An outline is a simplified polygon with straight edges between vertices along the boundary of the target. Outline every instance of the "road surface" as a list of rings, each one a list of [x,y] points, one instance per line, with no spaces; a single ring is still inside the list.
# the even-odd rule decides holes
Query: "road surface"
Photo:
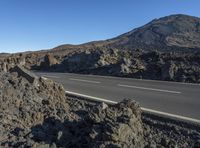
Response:
[[[122,100],[125,98],[133,99],[139,102],[142,107],[150,109],[168,113],[178,115],[195,119],[200,120],[200,85],[196,84],[188,84],[172,82],[157,81],[149,80],[141,80],[126,78],[111,77],[90,75],[85,75],[66,73],[37,73],[38,75],[50,78],[60,83],[62,83],[66,91],[74,92],[86,95],[107,99],[108,100],[117,101],[117,102]]]

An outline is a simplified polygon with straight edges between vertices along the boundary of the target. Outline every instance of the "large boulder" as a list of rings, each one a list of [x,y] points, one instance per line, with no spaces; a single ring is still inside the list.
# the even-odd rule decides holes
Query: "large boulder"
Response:
[[[47,54],[46,56],[45,54],[43,61],[41,62],[39,67],[41,68],[39,69],[49,70],[51,70],[49,69],[57,65],[58,63],[59,65],[59,61],[51,54]]]
[[[30,71],[27,70],[23,67],[19,65],[16,66],[10,69],[11,72],[15,72],[19,75],[17,76],[20,76],[24,78],[30,82],[30,83],[35,84],[37,83],[38,79],[38,78],[35,74],[30,72]]]
[[[0,58],[0,72],[6,72],[8,71],[16,65],[25,66],[26,62],[25,58],[23,54],[18,54],[20,55],[15,55],[7,56]]]
[[[135,101],[131,100],[125,100],[117,104],[106,108],[105,106],[101,105],[96,108],[90,112],[89,113],[88,118],[88,122],[92,129],[89,135],[92,140],[93,144],[93,146],[99,144],[104,147],[143,147],[144,142],[143,135],[143,128],[141,118],[141,110],[139,106]]]
[[[161,74],[162,80],[173,80],[176,78],[174,78],[178,70],[178,67],[172,62],[168,62],[170,63],[166,63],[161,69]]]
[[[115,105],[110,105],[108,106],[104,103],[94,107],[88,113],[83,119],[83,120],[79,122],[72,126],[70,130],[71,135],[65,138],[66,142],[66,146],[75,147],[103,147],[101,148],[108,147],[144,147],[143,131],[143,127],[141,119],[141,110],[138,104],[134,101],[129,100],[125,100]]]
[[[7,64],[5,62],[1,62],[3,63],[0,63],[0,73],[2,71],[3,72],[7,72]]]
[[[97,50],[97,52],[83,52],[74,54],[68,57],[66,57],[66,59],[62,62],[64,69],[70,72],[89,72],[90,70],[95,68],[95,64],[97,63],[100,58],[100,54]]]

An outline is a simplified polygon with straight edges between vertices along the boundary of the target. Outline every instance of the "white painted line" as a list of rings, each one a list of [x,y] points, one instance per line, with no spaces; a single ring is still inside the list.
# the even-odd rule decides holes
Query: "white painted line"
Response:
[[[143,79],[132,78],[122,77],[113,76],[99,75],[94,75],[90,74],[88,75],[73,73],[64,73],[64,74],[68,75],[66,74],[81,76],[89,77],[98,78],[98,77],[100,78],[119,79],[117,80],[121,79],[130,80],[135,81],[133,80],[140,81],[149,82],[164,83],[178,84],[185,85],[189,85],[200,86],[200,83],[197,83],[183,82],[169,81],[165,80],[167,81],[163,80],[159,80]],[[58,73],[58,74],[62,74],[63,73]]]
[[[43,75],[43,77],[53,78],[57,78],[57,79],[61,77],[50,75]]]
[[[153,88],[142,87],[134,86],[130,85],[118,84],[119,87],[122,87],[133,88],[147,90],[156,91],[163,92],[172,93],[179,94],[182,92],[168,90],[159,89]]]
[[[161,115],[170,117],[183,120],[193,122],[200,124],[200,120],[192,118],[179,115],[169,113],[155,110],[150,109],[142,107],[141,108],[142,110],[147,112]],[[77,96],[87,98],[85,99],[89,99],[102,102],[114,104],[117,104],[118,102],[105,99],[92,96],[87,95],[74,92],[68,91],[64,91],[68,94]]]
[[[157,80],[143,79],[131,78],[123,77],[109,76],[94,75],[87,75],[87,76],[92,77],[96,78],[94,77],[99,77],[113,79],[122,79],[134,81],[136,80],[137,81],[151,82],[162,83],[177,84],[183,85],[187,85],[200,86],[200,84],[198,83],[183,82],[169,81],[165,80],[167,81],[161,80]]]
[[[159,111],[146,108],[141,107],[142,110],[147,112],[154,113],[167,116],[180,119],[183,120],[185,120],[195,122],[200,124],[200,120],[192,118],[179,115],[177,115],[169,113]]]
[[[97,83],[98,84],[102,82],[88,80],[81,79],[69,78],[69,80],[76,81],[84,82],[93,83]]]
[[[108,103],[117,104],[117,102],[109,100],[108,100],[101,98],[91,96],[78,93],[69,91],[64,91],[68,94],[73,95],[81,97],[88,98],[93,100],[100,101]]]
[[[100,77],[99,78],[119,79],[129,80],[136,81],[134,80],[139,81],[149,82],[164,83],[178,84],[185,85],[189,85],[200,86],[200,84],[198,83],[181,82],[171,81],[158,80],[142,79],[133,78],[121,77],[111,76],[95,75],[90,74],[88,75],[81,74],[71,73],[63,73],[62,73],[57,72],[53,74],[57,74],[60,75],[60,74],[64,75],[68,75],[73,76],[73,75],[80,76],[91,77],[96,78]],[[37,72],[36,73],[42,74],[46,74],[48,73],[43,73]]]
[[[46,80],[47,78],[43,76],[40,77]]]

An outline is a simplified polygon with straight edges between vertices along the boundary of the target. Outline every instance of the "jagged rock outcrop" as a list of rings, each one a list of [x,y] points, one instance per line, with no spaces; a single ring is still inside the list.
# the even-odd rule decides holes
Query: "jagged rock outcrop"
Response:
[[[87,69],[94,69],[95,67],[95,65],[100,57],[100,55],[99,51],[93,52],[89,52],[85,51],[87,52],[83,52],[76,54],[76,53],[71,56],[66,57],[62,63],[62,65],[64,69],[65,70],[71,72],[78,71],[76,72],[81,71]]]
[[[27,75],[21,74],[22,68],[20,72],[19,69],[15,72],[0,73],[0,93],[1,91],[0,100],[0,121],[1,119],[0,126],[0,145],[3,147],[17,147],[19,141],[22,142],[27,140],[26,136],[30,131],[32,126],[43,123],[46,118],[53,117],[64,120],[67,115],[66,112],[68,112],[69,108],[68,104],[65,97],[65,92],[62,86],[53,82],[54,81],[47,79],[34,77],[38,82],[36,86],[27,79]]]
[[[0,72],[3,71],[3,72],[7,72],[7,66],[5,62],[2,62],[0,65]]]
[[[45,54],[41,55],[31,53],[27,55],[18,55],[6,58],[1,61],[0,59],[0,70],[5,72],[9,70],[15,66],[13,65],[21,65],[29,69],[36,70],[54,71],[61,72],[69,72],[89,74],[108,75],[125,77],[145,79],[163,80],[196,83],[200,83],[200,52],[191,53],[189,52],[166,52],[152,51],[147,52],[143,50],[139,49],[131,50],[121,50],[114,48],[108,48],[104,47],[104,49],[98,48],[94,50],[89,50],[70,53],[69,55],[56,56],[52,55]]]
[[[35,74],[30,72],[30,71],[27,70],[23,67],[19,65],[17,65],[9,70],[12,72],[16,72],[18,75],[19,76],[20,76],[24,78],[30,82],[30,83],[35,84],[38,82],[38,78]]]
[[[166,63],[161,69],[161,75],[163,80],[173,80],[175,76],[176,72],[177,74],[178,67],[172,62],[168,62],[170,63]]]
[[[143,128],[141,120],[141,110],[137,103],[130,100],[126,100],[116,105],[111,105],[107,106],[106,104],[101,104],[92,108],[84,118],[82,122],[78,123],[78,129],[73,128],[71,131],[72,133],[76,133],[72,138],[77,140],[68,141],[66,145],[71,145],[71,147],[78,147],[78,146],[82,147],[86,146],[87,147],[143,147],[144,145],[143,132]],[[77,135],[80,135],[81,139],[76,139]]]
[[[1,71],[6,72],[8,71],[16,65],[26,66],[24,65],[26,64],[25,57],[22,55],[24,54],[18,54],[20,55],[15,55],[7,56],[0,58],[0,73]]]
[[[51,66],[55,67],[58,63],[59,65],[59,61],[51,54],[48,54],[44,56],[44,60],[40,63],[40,69],[47,70],[51,68],[53,67]]]
[[[73,112],[73,108],[69,105],[71,101],[66,98],[64,88],[51,80],[41,77],[39,78],[22,67],[20,66],[16,66],[10,72],[0,73],[0,120],[1,118],[0,127],[0,146],[5,147],[28,147],[51,146],[53,145],[61,147],[83,147],[85,146],[90,147],[103,146],[101,147],[112,146],[142,146],[144,142],[143,137],[143,130],[141,118],[141,111],[137,103],[133,101],[125,101],[115,105],[109,106],[105,104],[96,105],[92,107],[90,112],[86,113],[84,116],[80,116],[75,112]],[[35,81],[37,81],[37,85],[33,85]]]
[[[155,51],[149,52],[134,50],[135,51],[129,50],[122,51],[115,49],[105,49],[102,51],[100,49],[90,52],[82,52],[73,54],[65,59],[61,64],[57,65],[56,71],[65,72],[73,72],[78,73],[106,75],[118,76],[127,77],[148,79],[161,80],[176,81],[185,82],[200,83],[200,53],[192,54],[194,53],[183,53],[185,54],[175,52],[173,53],[166,53]],[[55,68],[52,69],[54,72]]]

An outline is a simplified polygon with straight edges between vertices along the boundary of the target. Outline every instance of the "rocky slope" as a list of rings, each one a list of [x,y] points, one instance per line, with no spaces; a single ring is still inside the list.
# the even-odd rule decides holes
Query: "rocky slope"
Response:
[[[83,48],[84,49],[88,48],[103,47],[107,46],[122,49],[130,49],[141,48],[147,50],[147,51],[152,50],[166,51],[167,50],[171,51],[172,50],[187,50],[191,49],[200,51],[200,18],[182,14],[175,14],[177,15],[172,15],[164,17],[157,19],[155,19],[141,27],[132,30],[117,37],[108,40],[91,42],[76,46],[72,45],[62,45],[55,48],[53,50],[75,49],[75,48],[79,49]]]
[[[191,49],[199,50],[200,48],[200,18],[181,14],[179,15],[173,15],[154,20],[147,24],[139,28],[137,28],[116,38],[110,40],[108,40],[113,42],[111,44],[117,47],[137,48],[141,48],[149,50],[151,49],[164,50],[168,49],[175,50],[179,50],[184,49],[188,50],[188,48]]]
[[[65,96],[65,92],[62,86],[49,79],[43,78],[39,78],[22,67],[20,66],[16,66],[8,72],[4,72],[0,73],[0,147],[48,147],[52,148],[61,147],[139,147],[191,147],[199,146],[200,142],[200,127],[193,125],[173,122],[164,118],[160,119],[156,117],[152,117],[148,115],[142,114],[140,107],[135,101],[125,100],[115,105],[108,105],[104,103],[90,102],[78,99],[75,97]]]

